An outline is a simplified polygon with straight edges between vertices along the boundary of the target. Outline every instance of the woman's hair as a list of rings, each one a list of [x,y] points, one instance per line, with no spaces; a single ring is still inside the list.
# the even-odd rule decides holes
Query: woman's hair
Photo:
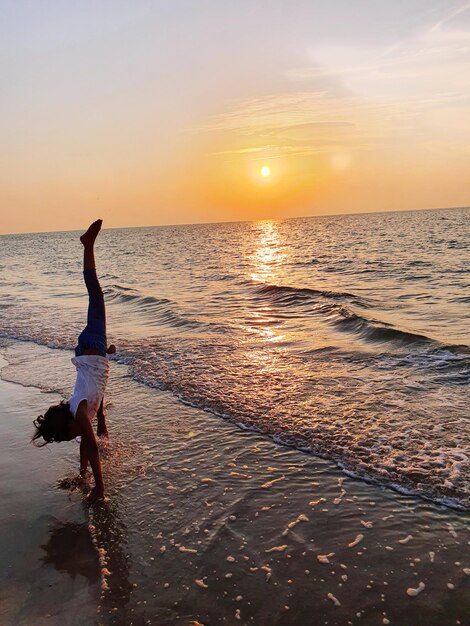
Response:
[[[69,427],[71,422],[73,422],[73,417],[70,411],[70,407],[69,403],[61,401],[60,404],[51,406],[46,412],[44,416],[40,416],[33,422],[36,428],[32,438],[33,443],[42,437],[45,443],[40,443],[34,444],[41,447],[49,443],[63,441],[69,439]]]

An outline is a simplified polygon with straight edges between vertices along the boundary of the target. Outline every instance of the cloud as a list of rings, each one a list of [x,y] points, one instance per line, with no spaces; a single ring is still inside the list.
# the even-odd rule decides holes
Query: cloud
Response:
[[[440,31],[444,25],[452,20],[456,17],[470,10],[470,2],[468,2],[450,12],[440,20],[433,25],[430,29],[430,31]]]
[[[447,98],[461,99],[463,95],[468,94],[470,86],[470,27],[464,27],[460,20],[455,25],[454,18],[470,11],[470,3],[466,3],[434,23],[415,32],[413,36],[391,45],[381,46],[359,46],[331,45],[311,46],[308,50],[309,63],[302,67],[293,68],[287,72],[288,78],[295,83],[309,84],[330,77],[342,83],[349,93],[367,97],[420,100],[424,101],[431,95],[445,94]]]
[[[332,96],[325,92],[311,92],[303,91],[236,101],[232,103],[231,109],[216,116],[199,128],[198,132],[212,136],[216,144],[223,147],[211,151],[209,156],[254,156],[274,158],[281,156],[302,156],[335,153],[339,150],[355,151],[368,149],[397,134],[398,120],[408,120],[406,113],[397,106],[379,101],[371,101],[355,96],[342,97]]]

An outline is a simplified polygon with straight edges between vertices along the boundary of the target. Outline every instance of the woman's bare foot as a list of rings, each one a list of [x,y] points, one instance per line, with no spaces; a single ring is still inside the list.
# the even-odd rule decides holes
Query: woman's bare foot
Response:
[[[81,243],[86,247],[89,246],[93,246],[96,238],[101,229],[102,224],[102,220],[98,219],[91,224],[88,229],[80,238]]]

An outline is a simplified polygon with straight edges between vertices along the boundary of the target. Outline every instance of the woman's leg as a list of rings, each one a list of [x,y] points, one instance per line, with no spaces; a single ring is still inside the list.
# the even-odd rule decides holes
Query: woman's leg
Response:
[[[106,320],[104,296],[94,268],[86,268],[84,271],[84,281],[88,291],[89,299],[87,318],[87,327],[92,335],[101,335],[104,340],[104,353],[106,353]]]
[[[77,357],[83,354],[99,354],[105,357],[107,348],[106,329],[106,322],[105,307],[103,293],[96,274],[94,252],[94,243],[101,228],[102,220],[96,220],[89,228],[86,233],[79,238],[84,246],[83,267],[84,280],[89,296],[89,301],[87,319],[87,325],[80,335],[76,352]]]

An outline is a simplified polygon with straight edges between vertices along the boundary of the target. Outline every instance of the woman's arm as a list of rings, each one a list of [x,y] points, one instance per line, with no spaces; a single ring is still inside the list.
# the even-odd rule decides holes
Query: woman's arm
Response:
[[[87,458],[90,463],[95,481],[95,486],[90,493],[87,499],[89,502],[93,503],[104,498],[104,485],[103,481],[98,447],[91,423],[87,414],[87,403],[84,399],[79,405],[76,415],[76,422],[80,430],[81,438],[81,460],[83,451],[83,458]]]
[[[80,475],[83,479],[85,477],[86,471],[88,467],[88,457],[85,450],[85,445],[83,439],[80,443]]]

